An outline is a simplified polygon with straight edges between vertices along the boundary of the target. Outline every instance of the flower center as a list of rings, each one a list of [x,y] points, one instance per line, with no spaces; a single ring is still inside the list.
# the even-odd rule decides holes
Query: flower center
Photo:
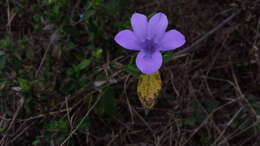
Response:
[[[147,38],[143,41],[142,46],[143,46],[143,50],[145,51],[145,53],[149,54],[153,54],[155,52],[158,45],[159,44],[153,41],[155,40]]]

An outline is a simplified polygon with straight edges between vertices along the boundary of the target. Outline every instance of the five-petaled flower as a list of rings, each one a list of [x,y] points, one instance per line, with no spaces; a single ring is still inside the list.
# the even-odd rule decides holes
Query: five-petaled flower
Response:
[[[178,31],[173,29],[166,32],[167,27],[168,25],[168,21],[167,16],[163,13],[159,12],[152,17],[149,21],[145,15],[138,13],[134,13],[131,18],[131,23],[133,31],[128,29],[120,31],[115,37],[115,41],[120,45],[126,49],[139,51],[136,60],[136,64],[139,69],[145,74],[152,74],[159,70],[162,64],[163,59],[160,51],[166,51],[173,50],[177,48],[182,46],[185,42],[185,38],[183,34]]]

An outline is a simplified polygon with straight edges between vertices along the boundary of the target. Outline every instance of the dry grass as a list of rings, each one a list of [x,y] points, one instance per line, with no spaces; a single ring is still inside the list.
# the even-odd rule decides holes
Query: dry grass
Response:
[[[27,145],[33,142],[35,135],[41,135],[37,128],[51,119],[63,119],[69,122],[69,134],[61,141],[60,145],[73,145],[67,142],[73,137],[76,145],[98,146],[103,145],[113,146],[117,145],[134,146],[234,146],[260,146],[260,107],[259,103],[260,75],[259,51],[260,43],[260,20],[259,16],[260,1],[254,0],[227,0],[219,2],[214,0],[154,0],[150,1],[140,0],[134,0],[134,11],[150,14],[157,11],[164,11],[170,19],[170,28],[176,28],[185,34],[187,38],[187,44],[175,52],[171,61],[164,64],[161,70],[163,85],[163,89],[158,104],[147,115],[138,101],[136,91],[137,77],[126,74],[123,70],[112,70],[110,66],[122,66],[126,61],[127,57],[117,56],[112,59],[113,54],[108,51],[105,61],[94,69],[98,72],[104,72],[109,80],[105,81],[104,86],[120,85],[120,90],[116,92],[118,113],[111,118],[105,118],[97,114],[94,109],[103,94],[101,86],[94,86],[95,78],[87,77],[93,84],[77,91],[72,95],[60,95],[55,91],[49,91],[48,96],[53,96],[55,100],[35,104],[35,110],[37,114],[25,115],[26,111],[24,95],[11,89],[7,92],[3,93],[0,99],[0,128],[4,127],[4,131],[0,138],[0,145]],[[53,45],[51,41],[43,41],[42,44],[38,44],[39,39],[47,37],[42,33],[37,39],[34,33],[31,39],[31,45],[37,48],[41,46],[46,49],[33,53],[40,58],[33,60],[38,64],[33,70],[34,78],[41,78],[42,64]],[[81,133],[77,131],[84,119],[89,119],[93,121],[90,128]],[[9,17],[5,18],[9,24],[19,21],[13,16],[18,15],[6,8]],[[56,80],[60,79],[58,72],[62,70],[63,65],[56,64],[52,67],[57,68]],[[47,145],[50,143],[40,136],[40,145]],[[12,34],[15,38],[16,33],[9,29],[8,24],[6,33]],[[46,112],[45,106],[50,107]],[[52,137],[56,136],[54,131]]]

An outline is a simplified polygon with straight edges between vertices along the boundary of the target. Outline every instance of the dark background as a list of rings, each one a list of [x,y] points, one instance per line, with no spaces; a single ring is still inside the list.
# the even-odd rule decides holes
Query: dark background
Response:
[[[212,145],[225,146],[259,146],[260,132],[260,64],[259,60],[260,34],[260,1],[255,0],[91,0],[1,0],[0,7],[0,144],[10,146],[45,145],[100,146],[106,145],[113,146],[208,146]],[[183,47],[171,52],[164,53],[164,64],[160,70],[163,86],[158,102],[147,115],[138,99],[136,89],[138,78],[140,74],[134,63],[136,52],[125,50],[114,42],[114,35],[121,30],[130,28],[130,17],[135,12],[143,13],[150,17],[157,12],[164,12],[169,18],[169,29],[177,29],[185,35],[187,42]]]

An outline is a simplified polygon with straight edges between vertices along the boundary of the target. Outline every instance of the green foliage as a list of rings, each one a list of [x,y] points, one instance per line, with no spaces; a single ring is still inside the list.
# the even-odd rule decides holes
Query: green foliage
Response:
[[[92,52],[92,56],[96,59],[100,59],[102,56],[103,50],[100,48],[96,49],[95,48]]]
[[[171,61],[172,60],[173,52],[171,51],[167,51],[169,52],[165,52],[163,55],[163,59],[165,63]]]
[[[87,59],[83,59],[85,60],[82,60],[80,64],[75,67],[76,72],[77,71],[80,71],[86,68],[90,65],[91,61]]]
[[[63,17],[60,17],[64,15],[63,12],[65,12],[64,9],[66,8],[68,1],[66,0],[43,0],[42,3],[47,7],[49,8],[47,9],[45,9],[44,14],[46,15],[46,19],[48,22],[52,22],[56,23],[60,21]]]
[[[167,123],[177,121],[178,130],[185,136],[195,132],[193,136],[196,142],[189,145],[210,145],[212,139],[220,135],[214,131],[219,128],[224,132],[222,136],[231,136],[227,144],[233,145],[232,141],[236,141],[236,131],[241,132],[243,136],[249,136],[260,130],[260,124],[259,119],[254,119],[249,110],[254,110],[259,116],[260,112],[259,96],[247,95],[254,90],[251,86],[245,87],[243,83],[254,77],[255,73],[248,68],[255,68],[255,63],[248,63],[252,56],[246,56],[246,60],[243,60],[244,54],[249,54],[245,49],[241,49],[243,53],[239,54],[239,48],[221,49],[219,53],[219,58],[204,56],[205,54],[214,55],[211,51],[219,48],[221,40],[218,36],[229,36],[225,44],[237,47],[249,46],[240,42],[235,44],[241,38],[237,36],[243,28],[242,24],[231,34],[228,25],[220,34],[216,33],[209,43],[204,43],[203,48],[211,48],[203,51],[197,50],[193,53],[191,58],[186,58],[185,63],[180,66],[180,71],[185,70],[185,74],[177,78],[178,70],[173,72],[175,79],[171,80],[164,77],[168,72],[161,72],[164,86],[162,92],[163,98],[159,98],[159,104],[144,117],[145,122],[139,121],[143,110],[137,106],[135,79],[141,74],[135,63],[135,57],[115,43],[114,38],[115,34],[123,29],[132,29],[129,19],[134,11],[148,14],[149,18],[157,12],[165,10],[159,1],[160,5],[158,9],[152,5],[143,5],[145,10],[133,6],[130,0],[37,0],[33,1],[23,0],[7,0],[0,3],[4,4],[0,11],[3,15],[0,19],[1,28],[0,43],[0,116],[9,120],[0,120],[0,137],[14,145],[59,145],[71,132],[76,126],[80,126],[65,145],[101,145],[108,141],[110,145],[120,145],[122,141],[136,141],[130,136],[145,135],[144,143],[151,138],[147,134],[147,125],[141,125],[151,122],[153,127],[160,123],[165,127],[153,129],[156,135],[169,133]],[[207,30],[216,26],[218,22],[228,16],[230,11],[219,12],[221,6],[217,7],[218,13],[209,13],[217,16],[209,26],[200,25],[191,31],[177,22],[185,22],[189,17],[183,17],[185,11],[181,6],[186,6],[182,2],[180,7],[174,9],[174,13],[169,15],[169,25],[175,25],[183,30],[185,34],[189,34],[186,40],[194,40]],[[237,95],[230,82],[234,81],[234,77],[238,77],[238,82],[249,103],[236,102],[230,106],[235,108],[229,109],[225,106],[216,112],[213,112],[228,101],[236,100]],[[219,98],[199,98],[204,95],[204,78],[213,96]],[[163,52],[163,59],[164,63],[172,60],[174,51]],[[227,128],[224,124],[232,118],[238,107],[243,109]],[[203,11],[203,15],[197,12],[198,18],[190,17],[195,25],[197,20],[201,21],[207,14]],[[126,128],[113,129],[116,122],[126,124]],[[25,100],[21,110],[17,109],[20,96]],[[129,102],[123,97],[118,100],[117,95],[125,95],[123,91],[127,91]],[[71,115],[71,124],[66,117],[68,108]],[[121,80],[127,74],[133,75],[127,81]],[[222,85],[222,80],[225,88],[219,90],[214,86]],[[83,116],[88,112],[88,117],[79,125]],[[241,21],[238,19],[230,20],[230,25],[235,23]],[[6,126],[13,126],[9,132],[5,134]],[[236,76],[229,74],[231,65]],[[161,141],[167,145],[167,134]],[[207,76],[220,80],[215,83]],[[116,87],[124,85],[126,90],[121,90]],[[12,89],[21,89],[22,95]],[[230,56],[221,56],[225,53],[231,52]],[[198,10],[192,5],[187,9]],[[100,86],[95,86],[98,81],[104,84]],[[189,97],[184,96],[197,97],[192,102]],[[92,105],[100,99],[92,111]],[[175,126],[170,124],[171,130],[176,130]],[[122,131],[124,135],[123,139],[119,136]],[[232,40],[232,35],[236,36],[236,40]],[[109,82],[112,80],[120,81],[115,83]],[[218,40],[216,48],[213,43]],[[223,98],[219,91],[225,93]],[[246,108],[247,104],[250,104],[250,109]],[[177,116],[170,117],[173,112]],[[235,61],[234,56],[240,56]],[[217,112],[223,113],[226,112],[223,116]],[[164,132],[159,130],[167,128]],[[217,4],[212,4],[213,9]],[[169,5],[169,9],[175,5]],[[17,118],[13,117],[17,112]],[[249,29],[253,32],[258,30]],[[175,15],[179,17],[170,18]],[[205,4],[199,6],[206,7]],[[189,84],[194,86],[189,88]],[[133,132],[131,128],[138,132]],[[212,60],[215,62],[206,62]],[[129,103],[132,108],[128,107]]]
[[[27,46],[27,42],[28,44],[29,38],[27,36],[23,36],[22,38],[18,40],[18,44],[19,48],[26,48]]]
[[[31,85],[29,81],[25,79],[21,78],[18,78],[19,85],[21,89],[21,91],[25,93],[29,93],[31,90]]]
[[[45,140],[49,141],[53,141],[56,145],[62,142],[69,134],[69,128],[68,121],[66,120],[53,120],[48,123],[44,125],[43,125]],[[37,136],[36,139],[33,141],[36,143],[40,142],[39,141]]]
[[[6,49],[11,47],[12,45],[11,38],[8,36],[7,35],[4,39],[0,40],[0,49]]]
[[[40,137],[38,135],[34,141],[33,141],[32,145],[37,146],[38,144],[39,146],[41,142],[40,141]]]
[[[46,119],[40,120],[35,129],[34,138],[29,140],[24,140],[25,145],[59,145],[70,132],[68,121],[59,119],[53,120],[52,115],[48,115],[47,113],[57,110],[64,97],[68,95],[75,95],[80,92],[93,87],[93,81],[101,79],[106,80],[107,76],[103,71],[99,71],[107,62],[106,56],[115,58],[125,53],[115,44],[113,39],[116,32],[123,28],[129,27],[128,5],[125,5],[126,1],[116,0],[107,1],[101,0],[82,0],[77,6],[74,1],[64,0],[43,0],[37,2],[19,1],[11,2],[10,14],[16,14],[12,22],[10,29],[11,30],[17,26],[19,30],[4,35],[0,40],[0,94],[6,96],[5,92],[2,92],[18,85],[25,99],[21,114],[21,118],[30,117],[40,115],[46,115]],[[98,116],[109,117],[116,115],[117,109],[116,88],[109,83],[103,86],[102,97],[95,110]],[[91,117],[82,123],[77,131],[80,134],[85,134],[91,127],[93,122]],[[11,98],[1,99],[0,103],[6,103],[7,108],[12,101],[8,102]],[[77,111],[73,101],[69,103],[74,110]],[[73,145],[74,137],[69,140],[69,145]],[[57,116],[62,116],[65,112],[61,112]],[[111,72],[118,70],[111,67]],[[4,132],[1,128],[0,135]],[[40,68],[41,61],[44,62]],[[39,68],[39,75],[36,74]],[[89,110],[87,106],[85,111]],[[82,120],[78,119],[76,123]],[[125,13],[123,16],[121,12]],[[49,45],[49,50],[47,51]]]
[[[72,68],[68,69],[67,74],[66,72],[67,76],[73,76],[78,77],[79,76],[81,71],[85,69],[90,65],[91,61],[92,60],[87,59],[83,59],[80,63],[80,64],[75,65],[74,64]]]
[[[131,59],[129,63],[129,64],[124,67],[124,70],[128,72],[127,73],[131,74],[132,75],[137,77],[138,76],[142,73],[140,71],[136,66],[136,65],[134,57],[131,57]]]
[[[56,121],[52,121],[49,123],[45,125],[44,124],[44,129],[45,129],[49,132],[59,132],[64,133],[68,132],[68,124],[66,120],[58,120]]]

